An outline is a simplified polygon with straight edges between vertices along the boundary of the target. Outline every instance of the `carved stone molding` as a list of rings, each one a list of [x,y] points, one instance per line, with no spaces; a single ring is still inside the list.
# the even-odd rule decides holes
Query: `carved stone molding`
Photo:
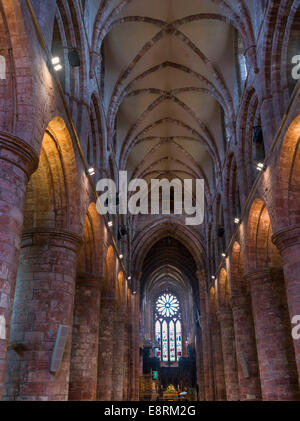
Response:
[[[22,237],[22,248],[47,243],[52,246],[65,248],[69,249],[73,251],[77,251],[82,243],[82,238],[75,233],[69,232],[64,230],[60,230],[55,228],[34,228],[29,231],[23,232]]]
[[[27,176],[29,178],[33,172],[37,169],[39,161],[39,157],[34,149],[20,138],[9,133],[4,132],[0,131],[0,159],[5,160],[20,168]]]
[[[295,245],[300,244],[300,224],[295,224],[297,225],[292,225],[284,228],[279,231],[272,236],[272,242],[273,242],[280,252],[282,252],[287,248],[291,247]]]
[[[91,289],[100,290],[104,281],[103,277],[98,275],[83,272],[79,273],[78,272],[76,282],[80,287],[85,287]]]

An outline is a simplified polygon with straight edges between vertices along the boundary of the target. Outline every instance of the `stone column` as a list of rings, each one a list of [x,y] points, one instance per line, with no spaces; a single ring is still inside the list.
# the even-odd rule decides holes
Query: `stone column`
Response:
[[[254,325],[251,306],[251,296],[245,292],[243,295],[235,296],[231,296],[231,304],[234,323],[235,338],[239,380],[239,395],[241,401],[248,400],[260,400],[261,396],[259,372],[255,336]]]
[[[99,323],[100,315],[100,303],[102,278],[91,274],[77,274],[72,338],[71,366],[70,371],[69,400],[84,401],[95,401],[97,396],[98,364]]]
[[[196,340],[196,356],[197,378],[197,382],[199,390],[198,391],[197,399],[200,401],[205,401],[205,387],[204,380],[203,359],[203,339],[202,341],[203,334],[201,334],[201,329],[197,329]]]
[[[210,323],[212,343],[212,352],[214,363],[213,362],[214,374],[215,400],[221,401],[226,399],[226,388],[225,383],[224,368],[222,348],[220,326],[215,314],[210,316]]]
[[[118,314],[114,321],[114,344],[113,367],[112,377],[113,381],[113,396],[112,401],[122,401],[123,399],[124,371],[123,373],[124,357],[124,338],[125,330],[124,315]]]
[[[287,310],[284,303],[285,292],[284,289],[284,283],[281,273],[271,272],[267,270],[246,274],[246,278],[249,282],[251,286],[252,310],[254,319],[256,340],[261,384],[262,396],[263,400],[271,401],[284,400],[298,400],[300,397],[297,382],[297,377],[296,368],[290,350],[292,346],[290,332],[287,326],[288,317],[286,317]]]
[[[141,370],[142,356],[141,358],[140,347],[140,342],[139,319],[139,297],[138,293],[137,293],[134,298],[134,309],[135,307],[134,314],[133,324],[134,344],[134,350],[135,360],[134,369],[135,389],[134,400],[139,402],[140,384],[140,375],[142,374]]]
[[[200,307],[201,317],[202,339],[202,351],[204,380],[205,396],[205,401],[210,401],[214,400],[213,382],[212,365],[211,357],[212,355],[211,351],[210,334],[210,327],[208,321],[209,307],[208,303],[206,287],[205,282],[205,275],[201,270],[196,273],[199,283]]]
[[[129,330],[129,347],[130,351],[129,364],[129,368],[130,372],[129,376],[129,386],[130,390],[129,392],[130,396],[130,400],[133,401],[134,399],[134,386],[135,382],[134,367],[135,354],[134,351],[133,332],[132,315],[131,313],[130,317]]]
[[[113,394],[113,381],[112,377],[113,373],[113,356],[114,322],[113,324],[116,303],[114,298],[105,296],[101,298],[100,330],[99,339],[98,375],[98,384],[97,399],[100,401],[111,401]]]
[[[68,396],[70,365],[71,337],[77,254],[81,240],[77,235],[67,232],[50,229],[36,229],[31,232],[23,234],[22,246],[18,276],[15,295],[10,340],[22,345],[23,351],[18,352],[10,351],[8,355],[7,372],[4,397],[11,400],[67,400]],[[70,332],[59,372],[55,374],[50,372],[50,365],[52,354],[57,336],[59,325],[66,325],[70,327]]]
[[[226,395],[228,401],[239,401],[239,388],[236,356],[235,341],[233,319],[231,309],[227,308],[223,308],[218,313],[218,319],[220,323],[221,330],[224,370],[226,389]]]
[[[34,150],[22,140],[6,133],[0,132],[0,314],[1,322],[5,327],[5,334],[3,333],[0,338],[0,401],[2,396],[6,366],[7,344],[11,317],[13,297],[16,279],[18,264],[18,260],[23,222],[23,215],[25,202],[26,190],[29,178],[38,165],[38,158]]]
[[[129,338],[128,315],[127,315],[125,324],[124,337],[124,366],[123,370],[124,374],[123,391],[123,397],[124,401],[129,401],[129,378],[130,374],[129,367],[129,352],[130,354],[129,345]]]
[[[282,258],[283,268],[286,288],[286,292],[290,318],[292,322],[293,317],[300,314],[300,224],[298,225],[290,226],[273,235],[272,240],[279,250]],[[294,339],[293,341],[295,353],[298,375],[298,381],[300,386],[300,339]]]

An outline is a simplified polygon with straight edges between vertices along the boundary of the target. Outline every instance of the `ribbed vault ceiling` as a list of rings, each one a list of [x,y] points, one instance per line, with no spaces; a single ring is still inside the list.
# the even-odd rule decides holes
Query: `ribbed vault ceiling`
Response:
[[[170,237],[165,237],[152,246],[145,259],[143,264],[141,284],[141,290],[142,294],[146,292],[153,294],[159,294],[167,290],[175,292],[176,291],[186,291],[192,288],[195,298],[198,294],[198,288],[196,276],[196,265],[194,259],[184,245],[180,242]]]
[[[107,3],[96,37],[104,44],[103,54],[104,78],[104,100],[110,128],[114,134],[115,150],[121,169],[127,169],[131,177],[142,177],[148,180],[152,178],[205,178],[211,192],[214,187],[215,174],[221,167],[224,154],[224,137],[223,112],[227,122],[233,122],[233,106],[236,83],[234,60],[234,43],[235,29],[232,23],[236,17],[237,9],[226,7],[226,2],[210,0],[152,0],[118,1],[114,0]]]

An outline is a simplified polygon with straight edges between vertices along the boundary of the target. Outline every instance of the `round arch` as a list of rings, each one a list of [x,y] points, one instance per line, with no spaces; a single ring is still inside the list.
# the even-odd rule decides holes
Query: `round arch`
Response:
[[[270,268],[282,267],[280,255],[272,241],[272,226],[268,210],[265,204],[262,200],[257,198],[253,202],[249,213],[246,238],[246,242],[247,268],[250,273],[259,270],[264,270]]]
[[[84,218],[81,214],[80,196],[77,189],[79,182],[76,160],[71,137],[64,121],[61,117],[55,117],[48,125],[43,138],[38,169],[31,177],[28,185],[24,217],[24,230],[27,231],[32,229],[47,228],[63,229],[81,235],[83,222]]]
[[[276,216],[276,229],[279,230],[290,225],[299,224],[300,222],[300,158],[300,115],[298,115],[291,124],[288,129],[284,138],[277,167],[278,169],[276,180],[276,204],[275,208]]]

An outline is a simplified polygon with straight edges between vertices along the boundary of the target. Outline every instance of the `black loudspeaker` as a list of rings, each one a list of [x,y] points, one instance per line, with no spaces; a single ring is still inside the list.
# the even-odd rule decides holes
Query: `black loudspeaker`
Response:
[[[69,62],[72,67],[80,67],[81,63],[81,62],[78,50],[75,48],[71,50],[70,50],[68,54],[68,56]]]
[[[224,237],[225,231],[223,227],[221,226],[219,226],[218,229],[217,233],[218,237],[222,237],[220,238]]]
[[[261,127],[259,126],[255,126],[253,129],[253,142],[257,144],[262,144],[263,142],[263,132]]]
[[[122,226],[120,230],[120,232],[122,236],[126,236],[127,234],[127,227],[126,226]]]
[[[62,361],[64,352],[68,337],[70,333],[70,326],[63,325],[59,325],[58,331],[54,348],[52,355],[50,368],[50,372],[55,373],[59,371]]]

